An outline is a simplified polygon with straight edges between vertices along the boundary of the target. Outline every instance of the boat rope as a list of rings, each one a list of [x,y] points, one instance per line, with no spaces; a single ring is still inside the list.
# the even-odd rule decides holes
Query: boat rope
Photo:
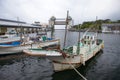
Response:
[[[56,50],[61,53],[64,59],[67,57],[66,53],[63,51],[59,49],[60,50]]]
[[[86,80],[88,79],[84,77],[75,67],[71,64],[67,58],[64,59],[69,63],[69,64],[76,72],[79,76],[80,76],[85,80]]]

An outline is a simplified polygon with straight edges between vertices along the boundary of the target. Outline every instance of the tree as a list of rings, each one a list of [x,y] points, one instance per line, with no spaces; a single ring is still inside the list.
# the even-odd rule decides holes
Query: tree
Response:
[[[118,23],[120,23],[120,20],[117,20]]]

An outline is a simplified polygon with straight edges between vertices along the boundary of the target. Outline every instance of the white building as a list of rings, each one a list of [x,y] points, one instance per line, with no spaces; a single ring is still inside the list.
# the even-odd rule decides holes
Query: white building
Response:
[[[105,24],[105,23],[101,25],[102,31],[104,33],[120,33],[120,23],[115,23]]]

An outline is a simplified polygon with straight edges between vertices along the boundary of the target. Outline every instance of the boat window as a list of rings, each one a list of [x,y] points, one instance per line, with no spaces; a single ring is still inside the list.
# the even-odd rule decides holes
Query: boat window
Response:
[[[94,44],[94,41],[92,41],[92,44]]]
[[[88,45],[90,45],[90,42],[88,42]]]
[[[89,36],[86,38],[89,39]]]
[[[92,36],[91,39],[93,39]]]

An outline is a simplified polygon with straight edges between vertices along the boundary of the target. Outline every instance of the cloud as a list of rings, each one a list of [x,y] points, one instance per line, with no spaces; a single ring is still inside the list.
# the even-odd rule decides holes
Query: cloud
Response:
[[[48,23],[49,18],[52,16],[59,17],[57,18],[62,18],[66,17],[66,13],[68,9],[70,11],[70,15],[74,20],[75,24],[80,23],[84,21],[90,21],[95,20],[95,18],[97,15],[99,19],[111,19],[115,20],[120,19],[120,8],[119,10],[120,4],[119,6],[120,1],[118,0],[63,0],[65,1],[61,0],[0,0],[0,18],[14,19],[15,21],[19,16],[20,20],[31,23],[35,21],[45,22]]]

